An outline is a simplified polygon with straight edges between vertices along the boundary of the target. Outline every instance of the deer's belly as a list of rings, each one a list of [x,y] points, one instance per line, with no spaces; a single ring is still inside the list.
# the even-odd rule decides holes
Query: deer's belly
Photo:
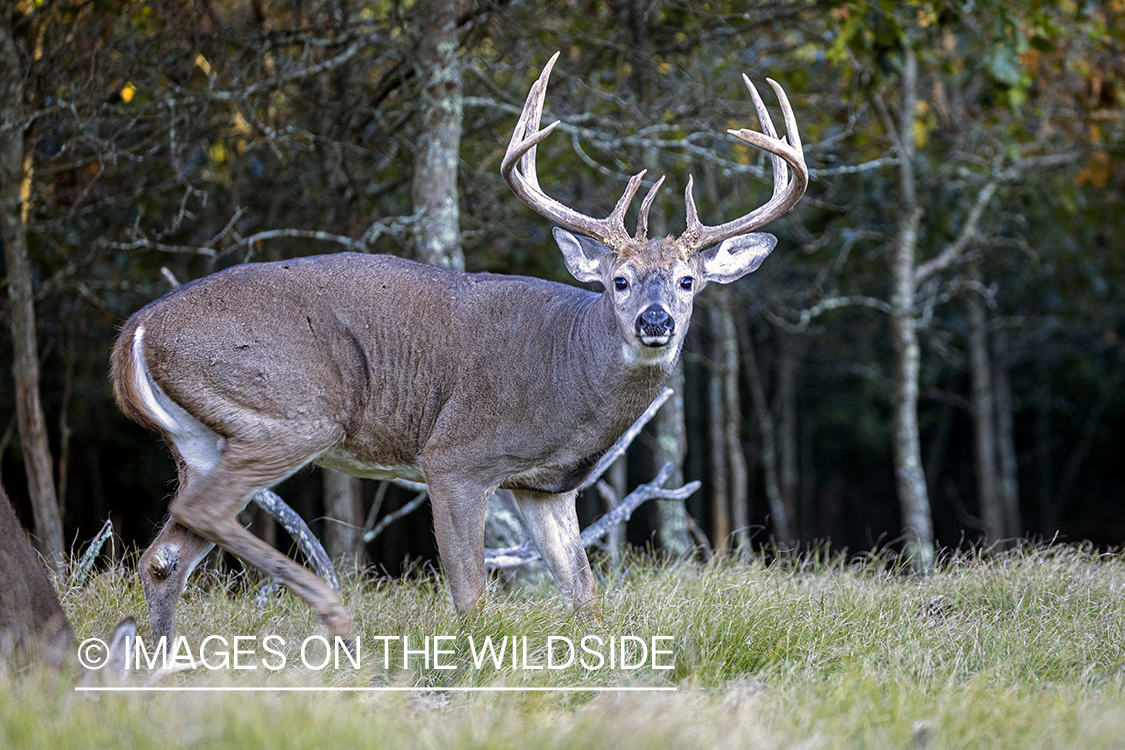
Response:
[[[412,481],[425,482],[424,478],[418,467],[407,464],[383,464],[360,459],[342,448],[335,446],[319,456],[314,463],[323,467],[337,470],[349,475],[364,478],[382,480],[396,478],[407,479]]]
[[[511,476],[500,485],[503,489],[522,490],[554,494],[564,493],[576,489],[588,475],[605,451],[563,464],[536,467]]]

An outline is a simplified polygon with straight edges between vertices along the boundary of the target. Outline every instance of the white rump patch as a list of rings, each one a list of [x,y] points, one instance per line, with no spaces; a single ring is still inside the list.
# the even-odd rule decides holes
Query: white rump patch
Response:
[[[165,394],[149,373],[144,356],[143,344],[144,328],[139,326],[134,335],[133,351],[134,373],[134,386],[139,396],[145,413],[163,429],[181,457],[190,468],[202,474],[209,473],[217,465],[224,443],[224,439],[195,418]]]

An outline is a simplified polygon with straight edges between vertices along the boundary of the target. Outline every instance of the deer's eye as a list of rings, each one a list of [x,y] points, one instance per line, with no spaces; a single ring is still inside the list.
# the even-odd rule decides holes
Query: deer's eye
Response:
[[[682,290],[688,291],[692,290],[694,281],[693,277],[685,276],[680,280],[679,285]]]
[[[625,291],[629,288],[629,284],[627,280],[623,277],[616,277],[614,280],[614,286],[617,291]]]

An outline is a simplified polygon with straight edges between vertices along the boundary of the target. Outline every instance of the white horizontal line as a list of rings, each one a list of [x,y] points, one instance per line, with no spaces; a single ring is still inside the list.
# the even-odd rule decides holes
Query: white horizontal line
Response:
[[[522,686],[466,687],[444,687],[428,686],[406,687],[396,686],[374,687],[341,687],[334,686],[318,687],[284,686],[271,687],[263,686],[233,687],[183,686],[78,686],[73,689],[79,692],[661,692],[676,691],[677,687],[599,686],[582,687],[574,686],[546,687]]]

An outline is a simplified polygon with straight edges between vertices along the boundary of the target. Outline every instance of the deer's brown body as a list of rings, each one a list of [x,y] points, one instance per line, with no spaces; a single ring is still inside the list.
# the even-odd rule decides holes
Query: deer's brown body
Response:
[[[5,659],[16,651],[36,648],[41,656],[54,663],[61,663],[68,654],[73,641],[73,633],[53,587],[36,556],[2,486],[0,486],[0,659]]]
[[[73,659],[74,633],[53,586],[39,562],[23,528],[2,486],[0,486],[0,664],[14,663],[21,666],[30,657],[54,667],[66,667]],[[85,673],[84,680],[88,682],[98,678],[104,682],[120,682],[128,672],[131,643],[135,640],[136,628],[133,617],[127,617],[116,626],[106,652],[86,650],[85,655],[92,662],[81,664],[94,670]]]
[[[644,174],[636,175],[610,217],[595,221],[543,195],[534,173],[535,147],[554,127],[538,130],[549,66],[532,89],[501,170],[520,199],[577,235],[557,228],[554,236],[574,277],[603,284],[602,294],[531,278],[453,272],[387,256],[341,254],[235,267],[177,289],[129,318],[115,345],[112,362],[115,391],[125,413],[165,434],[180,463],[180,488],[171,505],[170,519],[140,564],[155,637],[173,634],[175,604],[187,575],[213,542],[283,582],[312,606],[338,635],[351,635],[351,616],[328,585],[243,529],[234,519],[251,495],[312,462],[365,477],[401,476],[428,483],[439,550],[458,611],[474,608],[484,593],[483,527],[487,498],[499,486],[513,490],[530,533],[572,605],[596,610],[594,581],[579,535],[573,491],[601,456],[656,396],[679,355],[695,295],[708,281],[727,283],[757,268],[777,240],[749,231],[782,213],[799,198],[808,179],[791,110],[779,89],[791,143],[778,139],[758,96],[750,87],[767,134],[739,130],[735,135],[774,154],[775,195],[767,205],[738,220],[712,228],[699,223],[688,187],[688,228],[681,237],[649,240],[644,229],[655,186],[644,200],[636,236],[626,234],[622,217]],[[793,167],[796,180],[787,182],[784,162]]]
[[[421,481],[424,463],[449,445],[471,454],[474,467],[458,466],[461,473],[479,472],[484,485],[556,493],[570,491],[659,391],[671,356],[637,366],[604,336],[616,326],[602,295],[538,279],[487,274],[461,274],[391,256],[344,253],[281,262],[241,265],[179,288],[135,314],[123,328],[111,360],[120,402],[134,418],[152,423],[137,386],[137,347],[152,381],[171,399],[224,441],[243,441],[285,453],[276,460],[289,468],[295,449],[311,461],[365,477],[408,476]],[[527,426],[550,427],[531,444],[512,418]],[[279,431],[288,437],[296,432],[305,439],[298,450],[287,440],[275,442]],[[598,393],[604,403],[574,398],[574,393]],[[138,328],[144,331],[142,345],[135,342]]]

